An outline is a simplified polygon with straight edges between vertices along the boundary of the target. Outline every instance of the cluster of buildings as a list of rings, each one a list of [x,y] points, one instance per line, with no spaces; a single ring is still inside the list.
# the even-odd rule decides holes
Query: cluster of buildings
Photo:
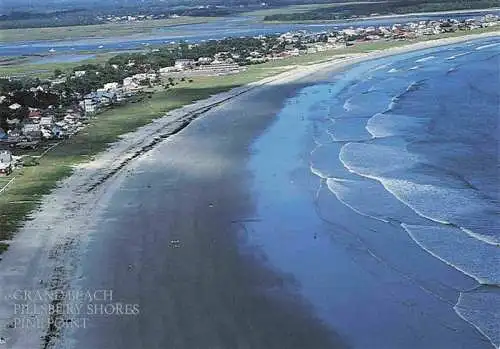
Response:
[[[438,35],[444,33],[454,32],[462,30],[472,30],[496,26],[500,24],[500,16],[489,14],[485,16],[463,20],[452,19],[434,20],[409,22],[401,24],[394,24],[391,26],[382,26],[376,27],[372,26],[364,28],[351,28],[342,30],[337,33],[337,36],[346,40],[368,40],[391,39],[412,39],[424,36]]]
[[[218,52],[212,57],[201,57],[196,60],[192,59],[180,59],[176,60],[174,66],[170,67],[164,67],[159,69],[159,73],[161,77],[165,77],[169,76],[174,77],[214,76],[219,76],[238,73],[247,69],[234,61],[240,57],[234,53],[232,54],[228,52]]]
[[[110,15],[105,17],[99,16],[97,18],[98,21],[106,23],[137,22],[141,21],[152,20],[172,18],[177,18],[181,16],[174,14],[171,15],[167,14],[151,14],[143,15],[137,14],[135,15],[123,15],[125,16]]]
[[[87,120],[101,109],[125,101],[146,88],[172,81],[173,77],[211,76],[237,73],[246,69],[244,65],[262,63],[268,61],[345,47],[357,42],[380,40],[392,40],[409,39],[461,30],[470,30],[500,25],[500,17],[495,15],[488,15],[483,17],[459,21],[452,19],[433,21],[422,21],[376,27],[352,28],[320,33],[294,32],[271,37],[262,36],[254,37],[262,42],[261,48],[251,51],[243,46],[238,50],[218,52],[211,57],[200,57],[196,59],[178,59],[173,66],[165,67],[129,76],[120,81],[107,83],[93,92],[78,97],[77,102],[69,108],[61,110],[61,107],[50,106],[44,109],[25,107],[18,103],[10,103],[10,96],[0,96],[0,109],[7,110],[9,115],[6,120],[8,126],[7,130],[0,128],[0,148],[35,148],[40,141],[70,137],[84,128]],[[74,71],[71,76],[53,78],[39,86],[31,87],[29,91],[34,94],[43,93],[68,79],[81,78],[89,73],[85,71]],[[0,155],[0,174],[7,172],[7,155]],[[25,117],[15,117],[23,107]],[[129,62],[128,66],[133,66],[135,62]]]
[[[0,143],[7,144],[12,147],[18,147],[23,148],[28,147],[33,147],[42,140],[59,139],[66,138],[77,132],[81,129],[86,118],[82,111],[69,108],[63,111],[61,116],[61,110],[56,112],[55,107],[51,106],[46,109],[33,108],[29,107],[27,117],[22,119],[15,117],[6,119],[9,129],[6,131],[0,128]],[[14,111],[22,107],[17,103],[8,106],[8,108]]]
[[[394,24],[390,26],[374,26],[342,29],[328,32],[314,33],[299,32],[282,34],[278,39],[286,44],[285,50],[277,55],[267,55],[266,59],[284,58],[284,57],[311,53],[344,47],[356,42],[384,40],[415,39],[424,36],[438,35],[444,33],[455,32],[461,30],[472,30],[496,26],[500,25],[500,16],[490,14],[485,16],[463,20],[452,19],[411,22],[400,24]],[[247,59],[252,60],[252,56]]]

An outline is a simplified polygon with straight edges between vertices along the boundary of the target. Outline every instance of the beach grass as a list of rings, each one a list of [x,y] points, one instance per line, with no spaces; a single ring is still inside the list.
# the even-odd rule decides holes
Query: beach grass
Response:
[[[51,192],[58,182],[71,174],[75,165],[91,160],[99,153],[103,151],[121,135],[135,130],[170,111],[215,94],[291,69],[297,66],[321,62],[350,53],[368,52],[406,45],[423,40],[411,41],[382,41],[362,44],[342,49],[326,51],[250,66],[243,72],[232,75],[212,77],[196,77],[189,81],[179,82],[174,86],[167,89],[157,88],[148,96],[144,96],[138,101],[115,107],[102,112],[92,119],[86,128],[70,139],[62,142],[37,161],[39,165],[16,170],[8,177],[0,178],[0,190],[14,175],[16,178],[0,196],[0,242],[4,241],[0,250],[5,250],[5,244],[28,218],[30,213],[38,207],[43,196]],[[440,36],[442,38],[458,36],[453,33]]]

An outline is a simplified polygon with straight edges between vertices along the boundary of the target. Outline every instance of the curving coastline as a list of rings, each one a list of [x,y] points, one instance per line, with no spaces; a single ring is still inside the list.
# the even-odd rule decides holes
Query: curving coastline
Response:
[[[248,155],[246,149],[260,133],[270,125],[272,116],[280,110],[283,100],[303,86],[323,80],[325,75],[354,63],[395,54],[468,40],[472,37],[459,38],[414,44],[409,46],[365,55],[359,55],[339,61],[322,63],[314,66],[302,67],[282,75],[222,94],[171,113],[165,117],[125,137],[94,161],[79,169],[46,199],[42,209],[33,215],[33,219],[18,236],[0,264],[0,293],[5,296],[16,289],[39,288],[38,280],[52,280],[50,286],[66,288],[74,286],[88,278],[91,282],[85,287],[95,287],[112,274],[130,282],[131,298],[141,292],[140,283],[121,269],[127,263],[116,259],[102,273],[102,280],[98,276],[102,265],[92,265],[91,252],[92,241],[100,239],[99,229],[104,209],[114,203],[113,198],[125,189],[121,185],[133,176],[142,184],[150,182],[150,178],[141,176],[146,165],[152,161],[151,157],[167,167],[178,167],[177,175],[205,170],[207,175],[218,177],[227,164],[215,155],[225,147],[238,149],[228,158],[241,166]],[[38,345],[40,330],[26,331],[2,326],[2,334],[11,340],[13,349]],[[241,119],[234,117],[235,110],[243,114],[242,106],[252,108],[259,121],[246,131],[243,143],[235,143],[234,138],[216,129],[227,127],[233,131],[239,125],[250,122],[254,116],[246,110]],[[208,206],[200,206],[197,211],[190,211],[190,205],[196,207],[194,194],[182,207],[189,212],[171,211],[189,220],[193,215],[203,221],[204,213],[213,198],[207,195],[203,201]],[[201,147],[186,131],[193,122],[196,137],[216,134],[224,138],[213,144],[203,142]],[[7,324],[12,318],[12,302],[2,298],[0,305],[0,324]],[[199,154],[202,145],[215,151],[202,154],[214,156],[218,165],[214,168],[209,164],[210,158],[203,159]],[[114,248],[123,250],[131,246],[131,239]],[[224,113],[227,123],[213,121],[217,116]],[[116,336],[120,327],[116,326],[107,336]],[[88,349],[88,344],[80,337],[80,347]],[[90,270],[97,272],[92,286],[92,276],[86,272]],[[230,194],[224,191],[219,200],[227,199]],[[182,156],[173,154],[168,147],[178,150]],[[237,216],[235,220],[242,219],[242,213],[231,213]],[[183,142],[189,141],[190,146],[183,150]],[[146,190],[144,186],[138,185],[136,191]],[[190,257],[188,253],[183,259],[186,263]],[[210,249],[209,245],[203,245],[199,248]],[[72,348],[71,339],[65,345]],[[240,192],[235,200],[246,194]],[[115,241],[111,239],[106,243],[113,245]],[[184,182],[185,189],[192,182]],[[221,217],[228,212],[218,212]],[[197,177],[205,185],[210,184]],[[87,270],[81,271],[82,263]],[[259,108],[252,104],[258,101]],[[242,170],[233,170],[240,175]],[[183,229],[194,229],[192,225]],[[100,230],[101,234],[106,234],[106,230]],[[58,339],[54,337],[51,341],[55,343]],[[144,215],[148,211],[138,211]],[[162,166],[155,169],[161,172]],[[152,286],[155,280],[149,280]],[[147,236],[140,237],[147,240]]]

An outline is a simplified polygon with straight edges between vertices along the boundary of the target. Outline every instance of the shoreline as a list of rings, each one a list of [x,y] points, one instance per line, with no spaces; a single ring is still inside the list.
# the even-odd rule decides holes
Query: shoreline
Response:
[[[331,59],[326,62],[305,66],[231,90],[173,111],[134,132],[125,135],[107,150],[97,156],[96,160],[77,167],[73,175],[64,180],[52,193],[44,198],[42,207],[32,215],[32,220],[24,226],[14,239],[10,249],[3,255],[0,264],[0,294],[2,298],[0,305],[0,324],[3,325],[12,320],[12,306],[3,297],[18,289],[40,289],[39,279],[44,281],[43,287],[66,289],[72,281],[78,265],[78,256],[88,237],[83,232],[94,225],[101,210],[127,176],[127,166],[147,156],[148,152],[167,139],[183,130],[192,122],[201,118],[208,112],[226,103],[232,103],[260,90],[290,83],[311,84],[321,80],[320,76],[335,71],[339,71],[359,62],[391,55],[499,35],[500,33],[486,33],[464,37],[441,39],[417,43],[370,53],[353,55],[345,59]],[[7,329],[5,333],[0,330],[0,336],[17,340],[16,344],[34,346],[40,335],[39,331],[30,332],[27,338],[23,338],[26,332]],[[275,101],[281,105],[282,101]]]

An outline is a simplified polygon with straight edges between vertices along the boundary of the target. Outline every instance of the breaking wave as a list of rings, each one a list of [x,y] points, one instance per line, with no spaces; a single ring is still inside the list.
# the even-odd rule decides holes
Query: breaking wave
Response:
[[[500,100],[498,95],[487,96],[476,92],[484,90],[500,91],[500,82],[489,77],[498,76],[499,68],[492,60],[476,64],[477,55],[498,53],[500,42],[488,42],[471,51],[467,44],[455,45],[457,53],[451,56],[448,49],[437,49],[416,61],[417,54],[410,54],[390,63],[368,65],[365,69],[370,72],[369,89],[366,80],[359,77],[364,73],[362,67],[357,67],[348,88],[338,92],[330,107],[332,124],[325,130],[332,142],[318,147],[311,153],[311,171],[323,179],[329,191],[344,205],[360,215],[383,222],[400,226],[401,232],[411,237],[423,250],[483,285],[491,285],[487,292],[463,291],[454,309],[459,316],[477,328],[497,347],[500,343],[500,336],[492,324],[500,322],[500,306],[488,309],[482,302],[500,303],[500,247],[500,203],[485,188],[498,187],[498,178],[491,169],[498,165],[487,162],[496,156],[483,154],[484,149],[496,149],[498,119],[495,123],[495,106],[484,98]],[[468,60],[461,68],[451,67],[448,62],[461,57]],[[434,60],[434,64],[426,70],[413,64]],[[397,62],[397,68],[386,69]],[[439,143],[439,147],[432,147],[433,142]]]

